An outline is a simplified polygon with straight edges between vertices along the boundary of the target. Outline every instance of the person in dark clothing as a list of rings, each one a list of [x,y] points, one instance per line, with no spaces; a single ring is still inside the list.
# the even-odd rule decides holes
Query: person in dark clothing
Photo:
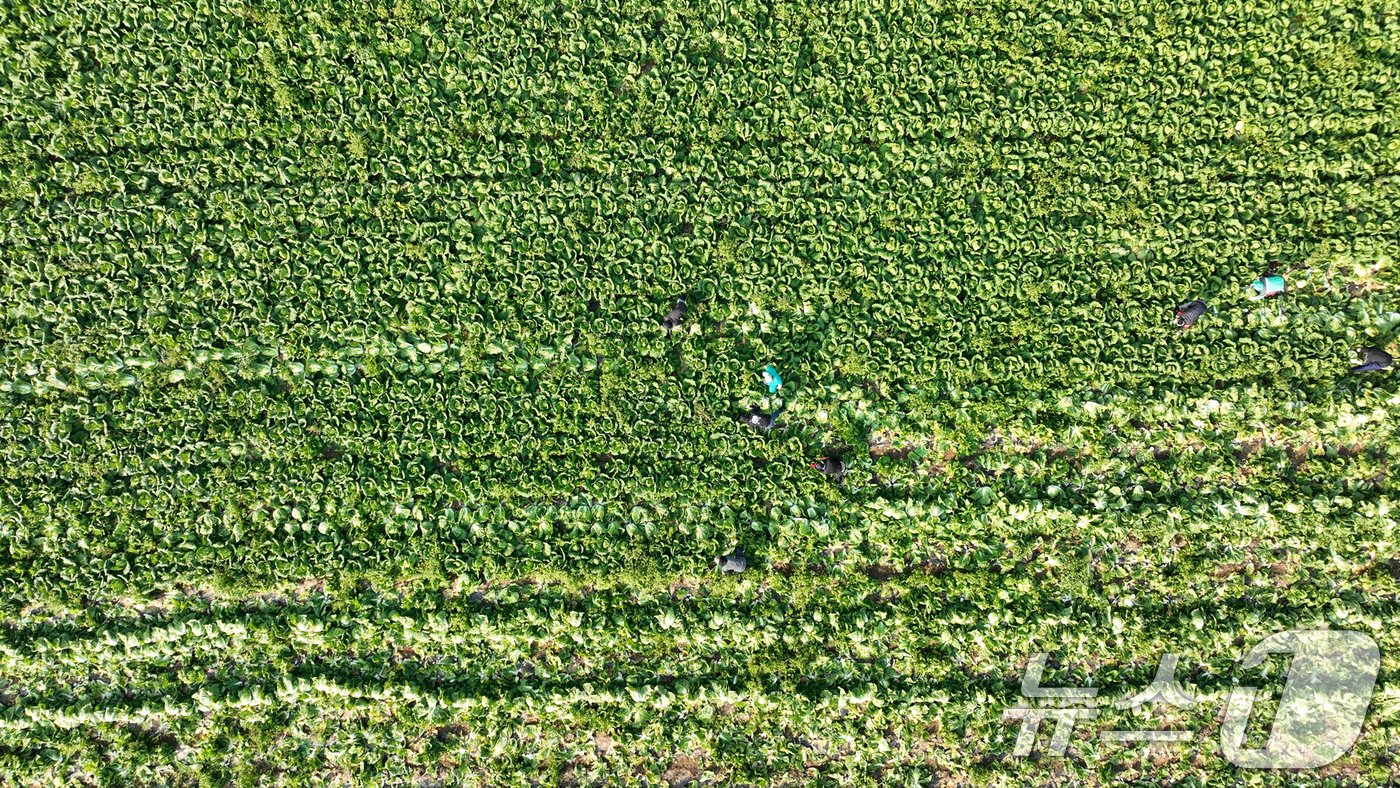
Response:
[[[1362,364],[1352,367],[1350,371],[1354,373],[1383,370],[1389,367],[1393,361],[1392,356],[1384,350],[1373,347],[1361,348]]]
[[[714,562],[716,567],[720,569],[723,574],[736,573],[740,573],[745,571],[747,567],[747,558],[741,545],[737,546],[732,554],[716,557]]]
[[[684,297],[678,297],[672,309],[663,317],[662,324],[666,331],[670,332],[679,326],[684,319],[687,312],[687,304]]]
[[[816,462],[812,463],[811,467],[818,470],[822,473],[838,482],[840,482],[846,472],[846,465],[842,459],[831,457],[822,457]]]
[[[780,408],[770,414],[766,414],[755,405],[742,417],[742,421],[749,426],[766,432],[771,430],[784,409]]]
[[[1184,330],[1193,326],[1206,312],[1207,306],[1203,300],[1198,299],[1178,306],[1176,310],[1174,322],[1177,327]]]

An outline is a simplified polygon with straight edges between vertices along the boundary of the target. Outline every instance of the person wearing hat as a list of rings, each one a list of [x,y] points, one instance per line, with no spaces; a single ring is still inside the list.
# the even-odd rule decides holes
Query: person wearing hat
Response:
[[[780,408],[771,414],[765,413],[755,405],[742,417],[742,421],[749,426],[766,432],[771,430],[777,419],[785,408]]]
[[[833,457],[821,457],[818,461],[811,464],[811,467],[819,471],[828,477],[840,482],[846,472],[846,465],[842,459]]]
[[[1365,347],[1361,349],[1362,363],[1351,368],[1350,372],[1357,373],[1382,370],[1388,368],[1393,362],[1392,356],[1384,350],[1374,347]]]

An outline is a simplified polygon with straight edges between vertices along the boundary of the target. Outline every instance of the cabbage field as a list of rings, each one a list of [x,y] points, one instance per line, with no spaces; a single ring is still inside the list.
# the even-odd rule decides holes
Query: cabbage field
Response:
[[[1400,381],[1394,368],[1351,374],[1363,347],[1400,354],[1400,5],[1394,0],[552,1],[11,0],[0,15],[0,785],[803,786],[812,785],[1400,784]],[[1221,709],[1237,685],[1280,695],[1287,656],[1245,669],[1240,658],[1270,633],[1319,627],[1361,632],[1380,646],[1379,675],[1360,736],[1346,755],[1304,772],[1240,768],[1222,744]],[[1142,692],[1168,652],[1198,706],[1110,710],[1076,725],[1062,757],[1048,750],[1050,719],[1028,758],[1016,755],[1024,673],[1045,652],[1044,687],[1096,687],[1105,700]],[[1178,743],[1112,741],[1103,731],[1170,728],[1191,733]],[[1262,699],[1248,746],[1262,748],[1276,701]],[[1189,330],[1173,325],[1174,309],[1199,298],[1208,308]],[[1285,293],[1257,300],[1249,283],[1270,274],[1287,281]],[[748,569],[720,572],[715,559],[743,547]]]

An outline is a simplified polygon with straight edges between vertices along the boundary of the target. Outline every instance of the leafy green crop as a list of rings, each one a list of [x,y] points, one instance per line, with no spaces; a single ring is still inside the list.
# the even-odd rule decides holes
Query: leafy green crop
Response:
[[[386,4],[17,1],[0,8],[0,771],[14,785],[485,785],[1282,783],[1292,776],[1234,770],[1215,746],[1219,703],[1186,721],[1206,733],[1197,744],[1162,751],[1076,742],[1070,759],[1011,759],[1016,727],[1002,721],[1031,653],[1051,652],[1055,685],[1140,690],[1165,651],[1178,652],[1195,688],[1218,699],[1243,680],[1234,660],[1267,633],[1309,625],[1358,629],[1377,639],[1384,661],[1367,728],[1352,754],[1304,778],[1379,785],[1397,782],[1397,702],[1396,374],[1347,375],[1357,346],[1397,347],[1400,231],[1400,10],[1391,2],[792,2],[575,4],[532,0]],[[1199,297],[1213,307],[1189,332],[1172,327],[1172,308]],[[1271,272],[1287,277],[1287,294],[1253,302],[1248,283]],[[710,562],[738,544],[750,555],[746,573],[721,577]],[[838,486],[809,465],[842,449],[848,473]],[[741,423],[750,408],[783,413],[771,432]],[[689,310],[673,332],[660,323],[679,295]],[[772,363],[784,384],[770,394],[760,375]]]

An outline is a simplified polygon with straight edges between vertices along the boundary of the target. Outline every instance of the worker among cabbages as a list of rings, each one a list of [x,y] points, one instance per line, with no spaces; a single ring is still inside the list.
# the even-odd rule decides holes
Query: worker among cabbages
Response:
[[[733,552],[727,555],[716,557],[714,561],[716,567],[720,569],[722,574],[741,573],[747,569],[747,558],[742,546],[737,546]]]
[[[1206,312],[1207,306],[1203,300],[1197,299],[1181,305],[1176,309],[1174,322],[1177,327],[1184,330],[1193,326]]]
[[[822,457],[816,462],[812,463],[811,467],[819,471],[828,477],[838,482],[844,477],[846,470],[846,465],[842,459],[834,457]]]
[[[663,328],[668,332],[672,331],[679,326],[684,319],[688,309],[685,297],[678,297],[671,310],[667,312],[662,321]]]
[[[1388,368],[1393,362],[1392,356],[1387,352],[1377,347],[1365,347],[1361,349],[1362,363],[1351,368],[1351,373],[1356,373],[1382,370]]]
[[[749,426],[766,432],[771,430],[784,409],[780,408],[771,414],[765,413],[755,405],[742,418],[743,422]]]

